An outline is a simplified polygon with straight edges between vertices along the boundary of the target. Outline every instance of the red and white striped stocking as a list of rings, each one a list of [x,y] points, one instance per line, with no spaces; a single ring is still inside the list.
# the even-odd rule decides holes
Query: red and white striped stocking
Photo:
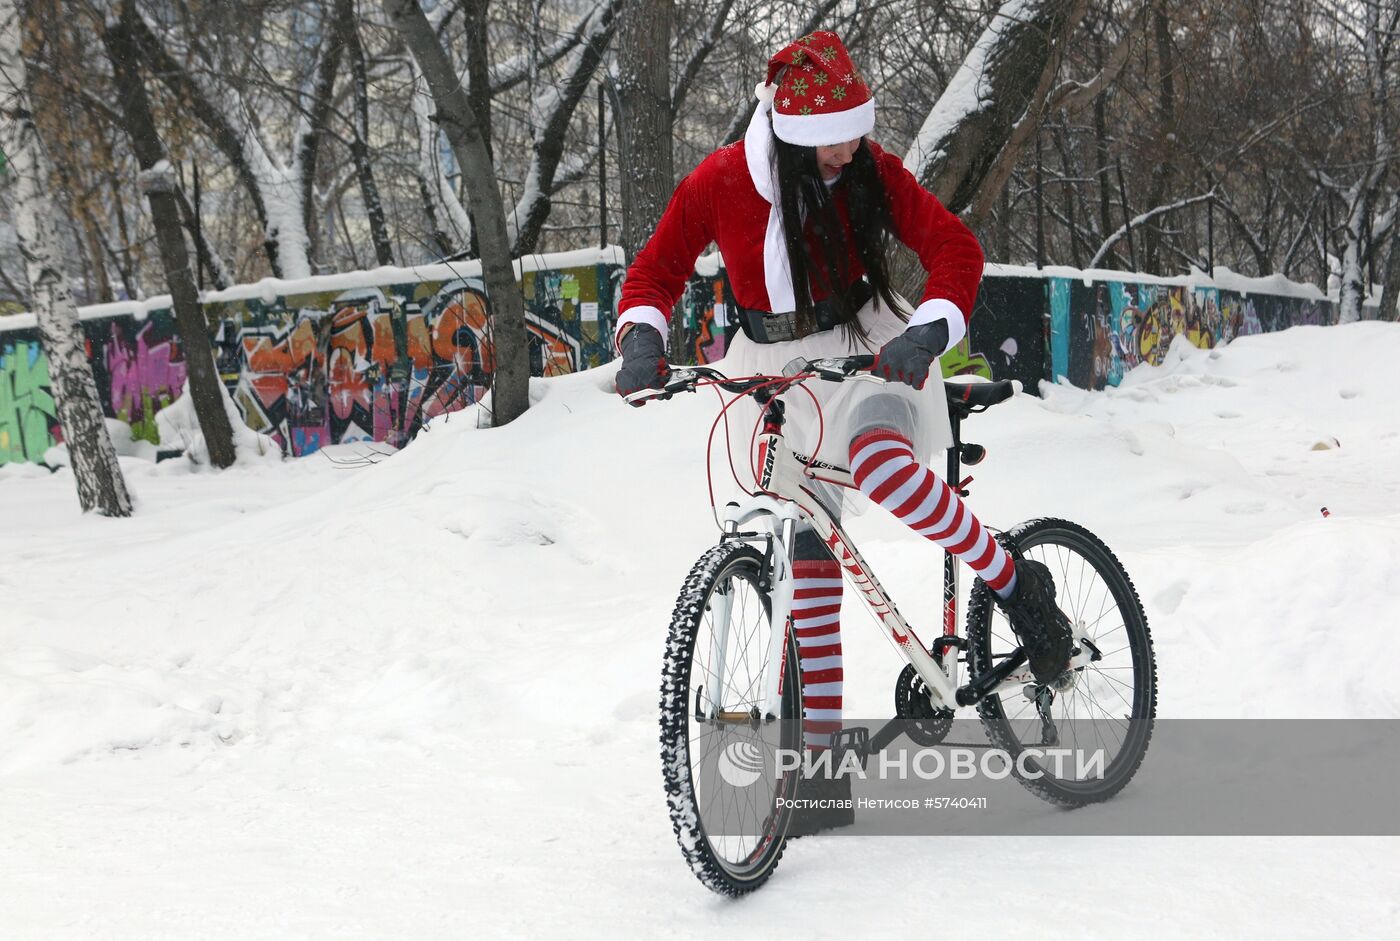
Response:
[[[1004,597],[1009,595],[1014,585],[1015,567],[1008,554],[975,517],[962,500],[946,483],[916,461],[910,440],[893,429],[878,428],[857,436],[850,444],[850,468],[859,489],[919,534],[935,542],[968,564],[983,581]]]
[[[841,728],[842,693],[843,679],[840,632],[840,611],[842,596],[842,578],[840,568],[834,559],[818,560],[797,559],[794,563],[794,597],[792,605],[792,621],[797,638],[804,697],[804,729],[807,747],[811,750],[823,750],[830,746],[832,734]]]

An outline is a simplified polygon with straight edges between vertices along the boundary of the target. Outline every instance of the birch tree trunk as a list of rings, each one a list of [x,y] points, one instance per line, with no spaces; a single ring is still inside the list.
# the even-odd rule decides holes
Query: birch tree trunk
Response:
[[[476,224],[484,277],[492,311],[492,323],[496,360],[492,387],[493,425],[502,426],[523,414],[528,408],[529,359],[522,292],[515,279],[503,203],[488,148],[477,125],[465,89],[417,0],[382,0],[385,11],[427,80],[437,111],[433,119],[443,127],[461,169]]]
[[[50,172],[33,120],[28,97],[26,69],[21,47],[21,24],[14,0],[0,0],[0,96],[3,100],[3,120],[0,124],[0,143],[14,173],[17,228],[59,418],[67,444],[82,510],[118,517],[131,516],[132,505],[103,416],[98,391],[86,353],[73,294],[55,252],[54,214],[48,190]]]
[[[176,182],[157,130],[138,65],[138,52],[129,27],[135,13],[131,0],[123,0],[120,19],[106,28],[103,38],[112,67],[127,133],[142,172],[140,188],[147,196],[186,362],[195,412],[209,452],[211,464],[221,469],[231,466],[236,459],[232,428],[224,403],[224,392],[215,366],[208,328],[199,299],[181,224]]]

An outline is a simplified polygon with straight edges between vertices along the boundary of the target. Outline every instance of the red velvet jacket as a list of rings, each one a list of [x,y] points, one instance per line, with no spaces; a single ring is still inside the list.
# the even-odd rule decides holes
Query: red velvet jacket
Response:
[[[716,150],[679,183],[652,237],[632,263],[623,286],[617,332],[629,322],[649,322],[666,335],[666,323],[693,270],[696,259],[712,241],[718,244],[737,303],[749,309],[773,310],[765,275],[765,237],[771,205],[759,192],[750,175],[743,140]],[[912,176],[898,157],[867,141],[890,201],[895,235],[919,256],[929,276],[910,325],[941,319],[949,320],[950,347],[964,337],[983,269],[983,254],[974,235]],[[839,181],[832,192],[851,244],[845,186]],[[852,248],[849,268],[858,277],[865,271]],[[810,227],[806,233],[809,243],[816,245]],[[814,290],[814,300],[825,296],[825,292]]]

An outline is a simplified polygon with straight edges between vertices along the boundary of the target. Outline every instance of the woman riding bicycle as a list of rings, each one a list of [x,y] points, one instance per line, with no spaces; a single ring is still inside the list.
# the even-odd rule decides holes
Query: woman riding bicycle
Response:
[[[1042,563],[1010,557],[948,485],[927,468],[932,457],[952,442],[937,358],[964,338],[983,269],[983,254],[974,235],[912,176],[899,159],[865,137],[875,126],[873,96],[835,33],[821,31],[802,37],[773,56],[757,93],[759,103],[743,140],[716,150],[680,182],[650,241],[631,264],[623,287],[616,336],[623,359],[615,384],[620,395],[662,386],[669,371],[665,355],[668,317],[707,244],[718,243],[734,294],[741,333],[734,336],[723,365],[729,375],[777,375],[793,360],[879,351],[872,372],[889,383],[809,383],[813,396],[788,397],[786,435],[792,448],[828,463],[847,464],[860,490],[913,529],[961,559],[995,592],[1041,683],[1057,677],[1069,664],[1072,642],[1069,620],[1057,609],[1051,573]],[[842,689],[840,611],[842,584],[839,564],[809,528],[795,539],[792,621],[799,643],[808,746],[821,749],[840,726]],[[892,290],[886,254],[891,234],[917,253],[928,275],[920,303],[912,309]],[[848,808],[795,825],[806,832],[850,822]],[[849,779],[837,778],[823,796],[849,796]]]

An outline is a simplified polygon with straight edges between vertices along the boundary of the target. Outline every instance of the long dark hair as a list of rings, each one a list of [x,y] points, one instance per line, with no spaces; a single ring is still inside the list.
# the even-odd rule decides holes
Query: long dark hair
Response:
[[[831,194],[818,169],[815,148],[789,144],[774,136],[773,141],[780,200],[798,323],[808,331],[816,328],[811,288],[822,288],[832,300],[839,323],[845,325],[849,339],[869,340],[867,333],[841,292],[855,279],[849,265],[845,231]],[[856,253],[877,296],[904,319],[908,318],[892,288],[886,256],[893,224],[886,193],[865,137],[836,185],[847,189],[846,204]],[[810,221],[822,257],[810,258],[804,237],[803,218]]]

